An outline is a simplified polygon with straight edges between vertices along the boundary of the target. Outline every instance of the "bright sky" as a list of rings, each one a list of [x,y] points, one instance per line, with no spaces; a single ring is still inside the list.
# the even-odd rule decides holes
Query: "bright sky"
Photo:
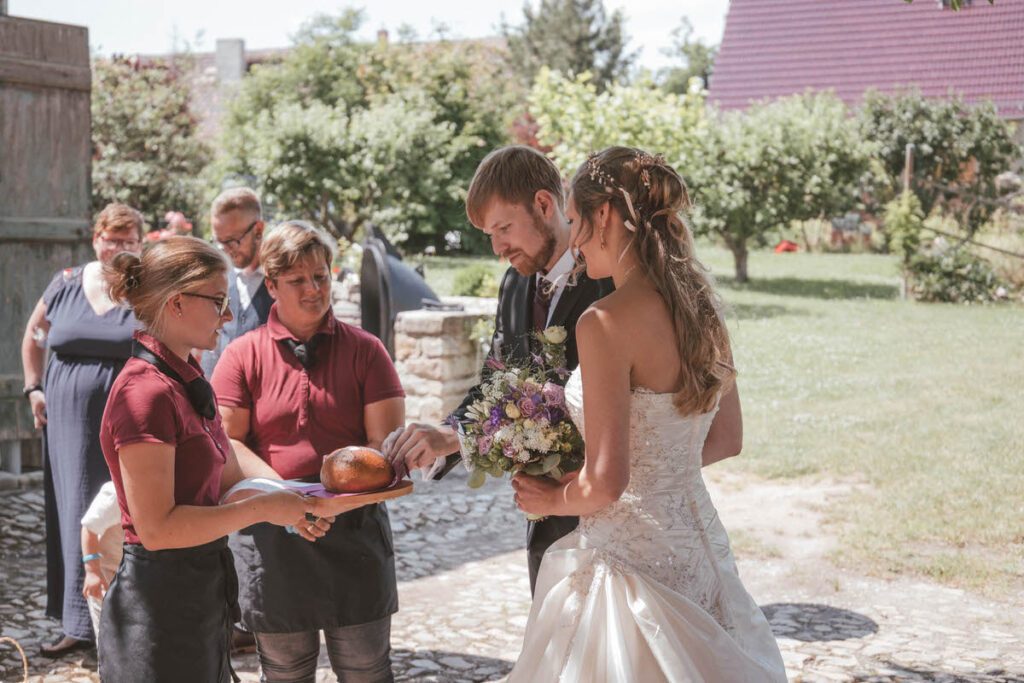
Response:
[[[461,0],[377,0],[372,3],[348,3],[329,0],[191,0],[8,0],[9,15],[88,26],[92,49],[101,53],[169,53],[177,34],[179,43],[189,40],[196,51],[211,51],[217,38],[243,38],[248,49],[289,46],[290,37],[305,20],[317,13],[334,13],[344,6],[364,7],[366,20],[361,32],[369,41],[381,27],[396,35],[400,25],[409,24],[423,37],[429,36],[437,22],[446,25],[452,38],[474,38],[496,35],[503,15],[510,24],[521,24],[523,0],[492,0],[488,2]],[[624,7],[631,49],[640,49],[640,63],[650,69],[666,65],[667,59],[660,51],[671,44],[671,32],[687,15],[695,28],[695,36],[715,45],[721,40],[729,0],[604,0],[608,11]],[[202,32],[201,41],[194,40]]]

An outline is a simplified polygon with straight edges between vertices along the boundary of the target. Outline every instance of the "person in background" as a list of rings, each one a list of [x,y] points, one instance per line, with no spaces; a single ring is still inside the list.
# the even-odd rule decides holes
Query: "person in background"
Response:
[[[130,355],[132,334],[137,323],[130,309],[116,305],[108,296],[109,283],[103,269],[119,252],[140,253],[144,222],[141,213],[124,204],[109,204],[96,216],[92,244],[96,259],[82,266],[65,269],[54,276],[33,311],[24,332],[21,349],[26,397],[30,402],[36,428],[42,428],[47,568],[47,616],[62,620],[62,635],[55,643],[41,647],[41,656],[54,658],[75,650],[92,647],[94,636],[87,603],[82,591],[85,574],[80,553],[80,521],[90,502],[110,476],[100,448],[99,431],[103,407],[113,381]]]
[[[234,319],[225,324],[215,349],[202,354],[201,365],[207,377],[211,377],[217,362],[228,344],[245,333],[266,323],[273,300],[268,292],[259,259],[259,253],[264,231],[261,202],[255,192],[248,188],[240,187],[224,191],[214,200],[211,210],[211,223],[215,241],[232,262],[233,270],[229,275],[229,307]]]
[[[322,230],[300,220],[277,225],[265,238],[259,255],[274,302],[267,323],[228,345],[211,378],[225,426],[245,477],[318,480],[324,456],[341,447],[357,445],[379,448],[385,436],[404,423],[404,393],[392,361],[380,340],[365,331],[335,320],[330,307],[331,265],[336,244]],[[392,680],[390,661],[390,617],[397,609],[397,589],[391,529],[385,504],[377,503],[338,516],[329,533],[315,544],[305,544],[279,528],[261,523],[244,529],[229,538],[239,575],[242,622],[255,633],[264,681],[314,681],[322,631],[331,665],[340,682],[378,683]]]
[[[83,594],[87,599],[93,631],[98,642],[99,638],[99,623],[102,601],[112,579],[121,561],[124,533],[121,524],[121,515],[113,482],[107,482],[102,486],[81,520],[82,527],[81,536],[82,560],[85,571]]]
[[[273,300],[267,290],[259,260],[259,254],[264,228],[261,203],[257,194],[248,187],[227,189],[213,201],[211,209],[211,224],[215,242],[228,257],[233,267],[228,277],[229,306],[233,319],[225,323],[215,348],[200,355],[200,363],[206,377],[210,378],[223,351],[229,343],[251,330],[266,323]],[[255,637],[240,624],[235,624],[232,635],[232,653],[250,653],[256,650]]]
[[[230,628],[237,619],[237,580],[226,537],[229,532],[260,522],[296,526],[305,542],[321,538],[332,520],[314,517],[319,501],[285,489],[220,504],[221,497],[243,477],[217,411],[217,398],[190,351],[215,347],[221,325],[231,317],[227,307],[227,260],[209,243],[190,237],[171,237],[150,247],[141,259],[133,254],[118,254],[107,267],[112,299],[129,305],[145,329],[135,333],[132,355],[110,390],[99,431],[102,450],[116,490],[125,536],[124,557],[104,599],[100,625],[99,674],[104,683],[139,683],[143,681],[226,682],[233,673],[229,657]]]
[[[183,213],[176,211],[168,211],[164,217],[167,227],[162,230],[155,230],[147,234],[145,238],[147,242],[157,242],[172,236],[188,236],[192,235],[193,226],[191,222],[187,220]]]

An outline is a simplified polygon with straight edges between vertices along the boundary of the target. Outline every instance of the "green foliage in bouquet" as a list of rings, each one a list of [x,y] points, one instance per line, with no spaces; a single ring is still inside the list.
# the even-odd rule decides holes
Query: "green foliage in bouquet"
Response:
[[[565,328],[550,327],[534,335],[540,349],[529,364],[514,364],[491,357],[487,362],[487,377],[480,387],[480,397],[470,405],[465,420],[455,425],[459,433],[463,462],[471,472],[469,486],[476,487],[483,485],[487,475],[499,477],[520,472],[557,478],[582,466],[584,441],[567,413],[564,391],[560,383],[568,374],[565,368]]]

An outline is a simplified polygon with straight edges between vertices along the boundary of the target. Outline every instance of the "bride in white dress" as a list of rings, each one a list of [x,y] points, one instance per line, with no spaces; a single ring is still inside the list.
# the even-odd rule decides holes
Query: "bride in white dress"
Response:
[[[579,320],[576,333],[581,365],[566,384],[567,405],[586,442],[586,462],[578,476],[561,481],[518,475],[513,482],[518,507],[536,515],[580,515],[579,528],[552,546],[543,558],[522,652],[509,678],[509,682],[786,681],[784,664],[767,620],[740,581],[726,534],[705,487],[700,467],[739,453],[742,441],[742,420],[727,331],[704,267],[694,258],[692,238],[681,216],[690,208],[686,188],[678,174],[661,159],[632,148],[613,147],[591,157],[573,177],[567,214],[589,278],[613,277],[617,291],[593,305]]]

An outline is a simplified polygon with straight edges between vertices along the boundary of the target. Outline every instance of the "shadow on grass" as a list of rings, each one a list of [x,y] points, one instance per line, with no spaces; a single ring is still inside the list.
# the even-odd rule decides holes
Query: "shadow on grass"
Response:
[[[773,318],[783,316],[803,316],[808,314],[786,306],[771,304],[755,304],[735,303],[737,304],[727,304],[725,312],[727,319],[752,320]]]
[[[805,642],[819,642],[845,640],[859,638],[878,632],[878,625],[872,619],[852,611],[821,604],[801,603],[776,603],[761,607],[775,635]]]
[[[869,283],[837,279],[810,279],[789,277],[775,278],[756,278],[742,284],[738,283],[731,277],[719,277],[718,282],[724,287],[739,291],[746,291],[776,295],[829,300],[858,299],[898,299],[899,291],[897,284]]]

